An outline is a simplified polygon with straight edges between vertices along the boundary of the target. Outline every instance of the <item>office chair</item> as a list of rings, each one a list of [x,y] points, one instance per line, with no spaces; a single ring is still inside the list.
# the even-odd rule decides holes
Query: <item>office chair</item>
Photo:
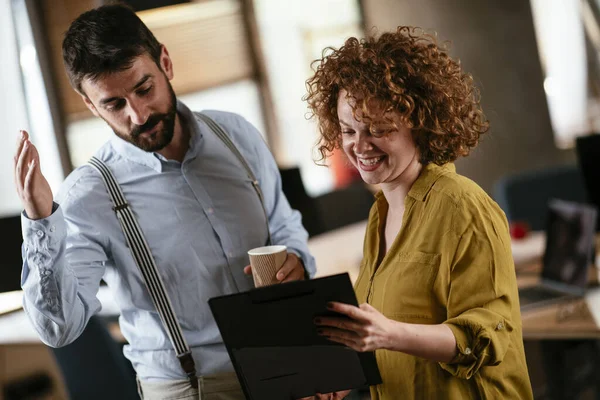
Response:
[[[113,339],[101,317],[93,316],[90,320],[81,336],[69,345],[59,348],[51,348],[54,357],[62,373],[70,400],[124,400],[139,399],[134,371],[130,363],[124,356],[120,345]]]
[[[318,196],[314,198],[315,205],[321,218],[321,226],[325,232],[368,219],[369,213],[372,205],[375,199],[373,195],[361,181],[350,185]]]
[[[302,222],[310,237],[317,235],[325,230],[321,225],[321,219],[314,200],[306,191],[302,179],[299,167],[291,167],[289,168],[279,168],[282,182],[282,190],[292,208],[300,212],[302,216]]]
[[[299,167],[280,169],[282,181],[282,190],[286,196],[291,207],[299,211],[303,217],[302,222],[310,237],[367,219],[374,200],[373,195],[361,181],[349,185],[315,197],[308,195],[303,184]]]
[[[493,197],[505,213],[509,222],[516,221],[526,222],[532,230],[541,230],[545,228],[548,201],[552,198],[584,203],[586,199],[586,192],[582,176],[577,165],[559,166],[506,175],[500,178],[493,186]]]

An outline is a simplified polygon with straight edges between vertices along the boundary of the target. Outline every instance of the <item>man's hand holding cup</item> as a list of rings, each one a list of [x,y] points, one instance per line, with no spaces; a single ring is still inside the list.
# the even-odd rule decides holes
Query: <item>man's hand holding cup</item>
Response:
[[[300,258],[294,254],[287,252],[287,247],[282,245],[276,245],[261,247],[249,250],[248,253],[250,260],[250,264],[243,269],[246,274],[252,274],[256,288],[257,287],[305,279],[305,270]]]

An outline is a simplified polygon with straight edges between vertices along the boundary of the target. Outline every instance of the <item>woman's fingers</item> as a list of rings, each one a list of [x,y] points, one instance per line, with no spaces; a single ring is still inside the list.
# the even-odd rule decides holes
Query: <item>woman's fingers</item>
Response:
[[[363,330],[363,326],[359,323],[350,319],[343,318],[325,317],[316,317],[315,320],[315,324],[319,326],[325,326],[353,332],[360,335]]]
[[[363,322],[369,321],[369,317],[368,312],[360,308],[353,305],[336,302],[330,302],[327,307],[329,310],[343,314],[348,316],[353,319]]]

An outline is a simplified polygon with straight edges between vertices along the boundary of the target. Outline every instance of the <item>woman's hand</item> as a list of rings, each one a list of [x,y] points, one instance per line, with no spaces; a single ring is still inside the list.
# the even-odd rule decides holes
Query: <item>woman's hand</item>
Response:
[[[318,333],[323,336],[332,341],[340,343],[360,352],[373,351],[377,349],[392,349],[393,335],[397,322],[387,318],[382,314],[370,305],[365,303],[358,307],[351,305],[335,302],[328,304],[328,309],[335,312],[346,315],[350,319],[335,317],[319,317],[315,318],[315,323],[320,327]]]
[[[346,390],[344,391],[340,391],[331,393],[323,394],[317,393],[315,396],[305,397],[297,400],[339,400],[344,399],[349,393],[350,395],[351,390]]]
[[[404,323],[388,319],[384,315],[368,304],[363,304],[358,307],[341,303],[330,303],[328,309],[345,315],[349,318],[331,317],[315,317],[315,322],[319,327],[319,333],[330,340],[341,343],[357,351],[363,352],[384,349],[401,352],[439,362],[449,363],[456,355],[457,351],[455,335],[445,323],[428,325]]]

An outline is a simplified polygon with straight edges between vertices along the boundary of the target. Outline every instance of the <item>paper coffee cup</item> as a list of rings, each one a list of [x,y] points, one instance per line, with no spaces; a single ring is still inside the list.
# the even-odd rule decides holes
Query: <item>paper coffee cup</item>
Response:
[[[273,245],[271,246],[267,246],[255,248],[248,251],[255,287],[265,286],[275,284],[279,282],[275,276],[284,263],[287,257],[287,247],[283,245]]]

